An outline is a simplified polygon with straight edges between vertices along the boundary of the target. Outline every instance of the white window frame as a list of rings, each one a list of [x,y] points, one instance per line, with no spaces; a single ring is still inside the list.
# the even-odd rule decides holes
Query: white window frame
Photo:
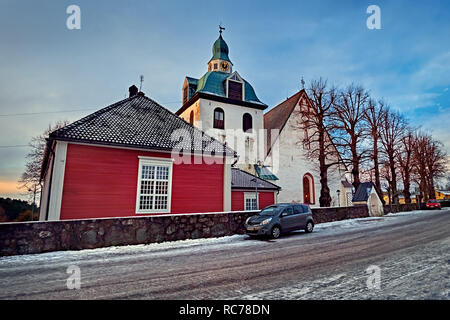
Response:
[[[259,197],[257,197],[255,192],[245,192],[244,195],[244,211],[253,211],[258,210],[259,206]],[[256,209],[247,209],[246,205],[247,201],[248,200],[256,200]]]
[[[137,185],[136,202],[136,214],[141,214],[164,213],[170,213],[171,209],[172,180],[173,164],[174,159],[168,159],[148,157],[139,156],[138,179]],[[149,165],[169,168],[168,179],[167,209],[144,209],[140,209],[141,186],[142,174],[142,169],[143,165]],[[155,199],[155,195],[153,195],[153,208],[154,208]]]

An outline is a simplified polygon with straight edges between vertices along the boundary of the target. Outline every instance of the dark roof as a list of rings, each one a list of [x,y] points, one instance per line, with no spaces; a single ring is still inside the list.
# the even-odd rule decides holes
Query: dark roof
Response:
[[[375,188],[374,184],[371,182],[363,182],[362,184],[361,182],[353,197],[353,202],[360,202],[367,201],[372,190],[372,188]]]
[[[226,153],[231,156],[235,155],[234,151],[217,140],[206,135],[203,131],[199,130],[143,94],[139,94],[130,98],[125,99],[102,109],[60,129],[50,133],[50,140],[58,140],[138,148],[154,150],[170,151],[179,145],[182,138],[175,140],[171,138],[173,132],[180,129],[189,133],[190,137],[194,137],[195,131],[204,138],[201,144],[183,140],[185,151],[197,153],[206,152],[212,152],[212,154],[222,154]]]
[[[232,180],[231,185],[232,189],[252,189],[250,190],[256,189],[256,183],[257,181],[259,190],[280,190],[281,187],[269,182],[237,168],[232,168]],[[256,182],[250,180],[256,179]]]

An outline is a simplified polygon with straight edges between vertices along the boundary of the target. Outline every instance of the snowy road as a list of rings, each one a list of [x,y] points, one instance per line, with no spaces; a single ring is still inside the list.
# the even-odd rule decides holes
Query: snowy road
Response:
[[[0,299],[450,299],[450,210],[436,211],[420,211],[377,218],[358,219],[317,225],[314,233],[308,234],[301,232],[291,234],[274,241],[253,240],[241,235],[216,239],[189,240],[170,243],[96,249],[92,250],[48,253],[37,255],[5,257],[0,258]],[[66,281],[69,276],[66,271],[70,265],[77,265],[81,271],[81,290],[67,290]],[[366,268],[374,264],[381,269],[381,289],[368,289]]]

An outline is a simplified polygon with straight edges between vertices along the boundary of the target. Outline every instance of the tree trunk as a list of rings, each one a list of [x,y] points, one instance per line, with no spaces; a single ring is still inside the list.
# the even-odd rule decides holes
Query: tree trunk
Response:
[[[378,194],[382,195],[381,183],[379,166],[378,151],[378,137],[374,135],[373,156],[374,164],[375,184]],[[385,203],[384,198],[381,199],[381,200],[384,206]]]
[[[357,190],[360,184],[359,171],[359,159],[357,151],[356,144],[354,141],[354,139],[351,140],[353,140],[351,145],[352,161],[352,167],[353,185],[356,191]]]
[[[389,160],[391,175],[391,180],[392,198],[392,202],[397,205],[398,203],[398,198],[397,183],[397,179],[395,167],[395,160],[393,156],[391,156],[390,155]]]
[[[328,207],[331,205],[331,201],[330,190],[328,186],[328,175],[327,177],[328,166],[326,165],[325,146],[325,137],[324,130],[319,130],[319,163],[320,175],[321,191],[319,199],[320,207]]]
[[[403,192],[405,199],[405,203],[409,204],[411,203],[411,199],[410,186],[411,186],[410,179],[410,172],[408,167],[405,167],[404,170],[404,182],[403,180],[404,188],[404,192]]]

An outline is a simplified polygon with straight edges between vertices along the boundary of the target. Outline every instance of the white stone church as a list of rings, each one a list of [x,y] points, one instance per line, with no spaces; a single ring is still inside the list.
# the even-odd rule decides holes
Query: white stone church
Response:
[[[303,141],[305,133],[298,129],[299,113],[300,108],[308,108],[310,101],[305,90],[301,90],[267,112],[268,106],[259,100],[252,86],[235,70],[229,56],[229,49],[221,34],[213,46],[213,55],[208,64],[208,71],[199,79],[186,76],[182,89],[182,107],[175,113],[186,121],[200,128],[209,134],[226,143],[237,152],[240,157],[235,166],[281,187],[276,202],[297,202],[309,204],[313,207],[318,207],[321,186],[318,165],[318,161],[306,157],[308,146],[299,142]],[[328,172],[328,183],[333,206],[352,206],[352,186],[346,179],[346,166],[342,165]]]

